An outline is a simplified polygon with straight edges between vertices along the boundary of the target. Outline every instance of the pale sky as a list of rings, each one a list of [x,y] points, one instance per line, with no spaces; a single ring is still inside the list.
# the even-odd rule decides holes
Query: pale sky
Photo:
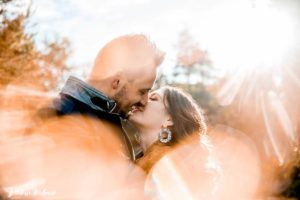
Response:
[[[33,15],[33,22],[38,22],[33,31],[37,33],[38,41],[47,37],[50,41],[55,34],[69,38],[74,52],[69,61],[77,65],[86,64],[91,65],[97,53],[104,44],[115,37],[120,35],[134,33],[143,33],[150,36],[157,44],[160,48],[167,52],[167,57],[162,67],[169,68],[174,65],[176,51],[175,47],[180,31],[187,29],[199,44],[203,48],[208,50],[211,54],[213,61],[217,67],[230,69],[234,66],[251,64],[255,65],[266,60],[266,56],[260,56],[266,51],[270,51],[270,44],[275,41],[282,40],[286,41],[286,38],[293,38],[292,22],[286,16],[282,17],[276,13],[282,22],[278,24],[278,19],[273,19],[275,15],[264,10],[269,4],[269,0],[229,0],[225,1],[219,0],[117,0],[58,0],[54,1],[44,0],[33,0],[33,8],[35,11]],[[253,56],[258,57],[258,61],[250,62],[249,55],[258,49],[262,49]],[[269,33],[277,31],[276,26],[281,31],[270,40]],[[283,53],[280,51],[270,55],[276,56]],[[254,11],[252,7],[254,3],[259,9]],[[283,49],[290,44],[282,43]],[[259,30],[267,27],[268,23],[268,30],[263,31]],[[263,46],[258,48],[258,44]],[[266,47],[261,42],[265,43]]]

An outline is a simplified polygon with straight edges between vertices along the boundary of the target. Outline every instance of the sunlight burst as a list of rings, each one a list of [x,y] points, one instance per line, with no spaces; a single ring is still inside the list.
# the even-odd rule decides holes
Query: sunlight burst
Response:
[[[292,48],[295,41],[295,27],[293,19],[287,13],[267,7],[256,8],[244,7],[239,8],[235,7],[231,7],[227,8],[222,8],[216,11],[215,15],[212,15],[212,22],[217,25],[212,28],[211,43],[211,50],[218,67],[224,68],[229,70],[234,70],[238,68],[249,68],[257,70],[268,69],[280,66],[289,52]],[[224,19],[220,20],[220,16],[224,16]]]

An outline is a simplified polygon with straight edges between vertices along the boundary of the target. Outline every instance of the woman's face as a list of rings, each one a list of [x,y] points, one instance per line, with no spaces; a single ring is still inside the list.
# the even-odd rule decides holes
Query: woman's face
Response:
[[[143,111],[136,109],[133,110],[129,117],[129,120],[138,128],[159,129],[163,126],[165,121],[167,121],[170,117],[166,110],[165,105],[163,101],[164,91],[164,89],[159,89],[150,93],[148,98],[148,102],[146,106]]]

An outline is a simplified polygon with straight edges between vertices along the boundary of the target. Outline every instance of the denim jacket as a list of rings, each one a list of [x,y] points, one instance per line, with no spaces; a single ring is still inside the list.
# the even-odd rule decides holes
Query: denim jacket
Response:
[[[60,94],[60,98],[55,100],[54,105],[55,112],[59,115],[66,115],[79,113],[93,116],[102,120],[107,120],[113,123],[122,128],[124,139],[129,151],[132,160],[135,160],[143,155],[142,149],[135,137],[133,129],[131,125],[126,120],[122,119],[118,113],[116,112],[117,104],[116,102],[83,81],[75,77],[71,76],[67,81]]]

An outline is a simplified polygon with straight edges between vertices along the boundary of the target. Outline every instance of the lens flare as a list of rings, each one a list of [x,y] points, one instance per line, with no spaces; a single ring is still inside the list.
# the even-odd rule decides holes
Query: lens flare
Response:
[[[208,146],[202,142],[189,142],[169,153],[156,164],[147,178],[145,186],[146,196],[150,199],[207,199],[211,200],[224,199],[255,199],[260,179],[260,158],[251,139],[239,132],[232,129],[221,127],[210,132],[210,141]]]
[[[117,131],[113,126],[105,125],[105,123],[87,116],[82,116],[52,117],[42,120],[38,120],[38,117],[34,117],[39,109],[49,102],[49,95],[31,90],[17,88],[13,88],[11,91],[1,93],[0,132],[0,174],[1,198],[5,195],[12,199],[85,199],[142,199],[143,193],[144,173],[130,162],[125,153],[124,146],[120,144],[120,139]]]

